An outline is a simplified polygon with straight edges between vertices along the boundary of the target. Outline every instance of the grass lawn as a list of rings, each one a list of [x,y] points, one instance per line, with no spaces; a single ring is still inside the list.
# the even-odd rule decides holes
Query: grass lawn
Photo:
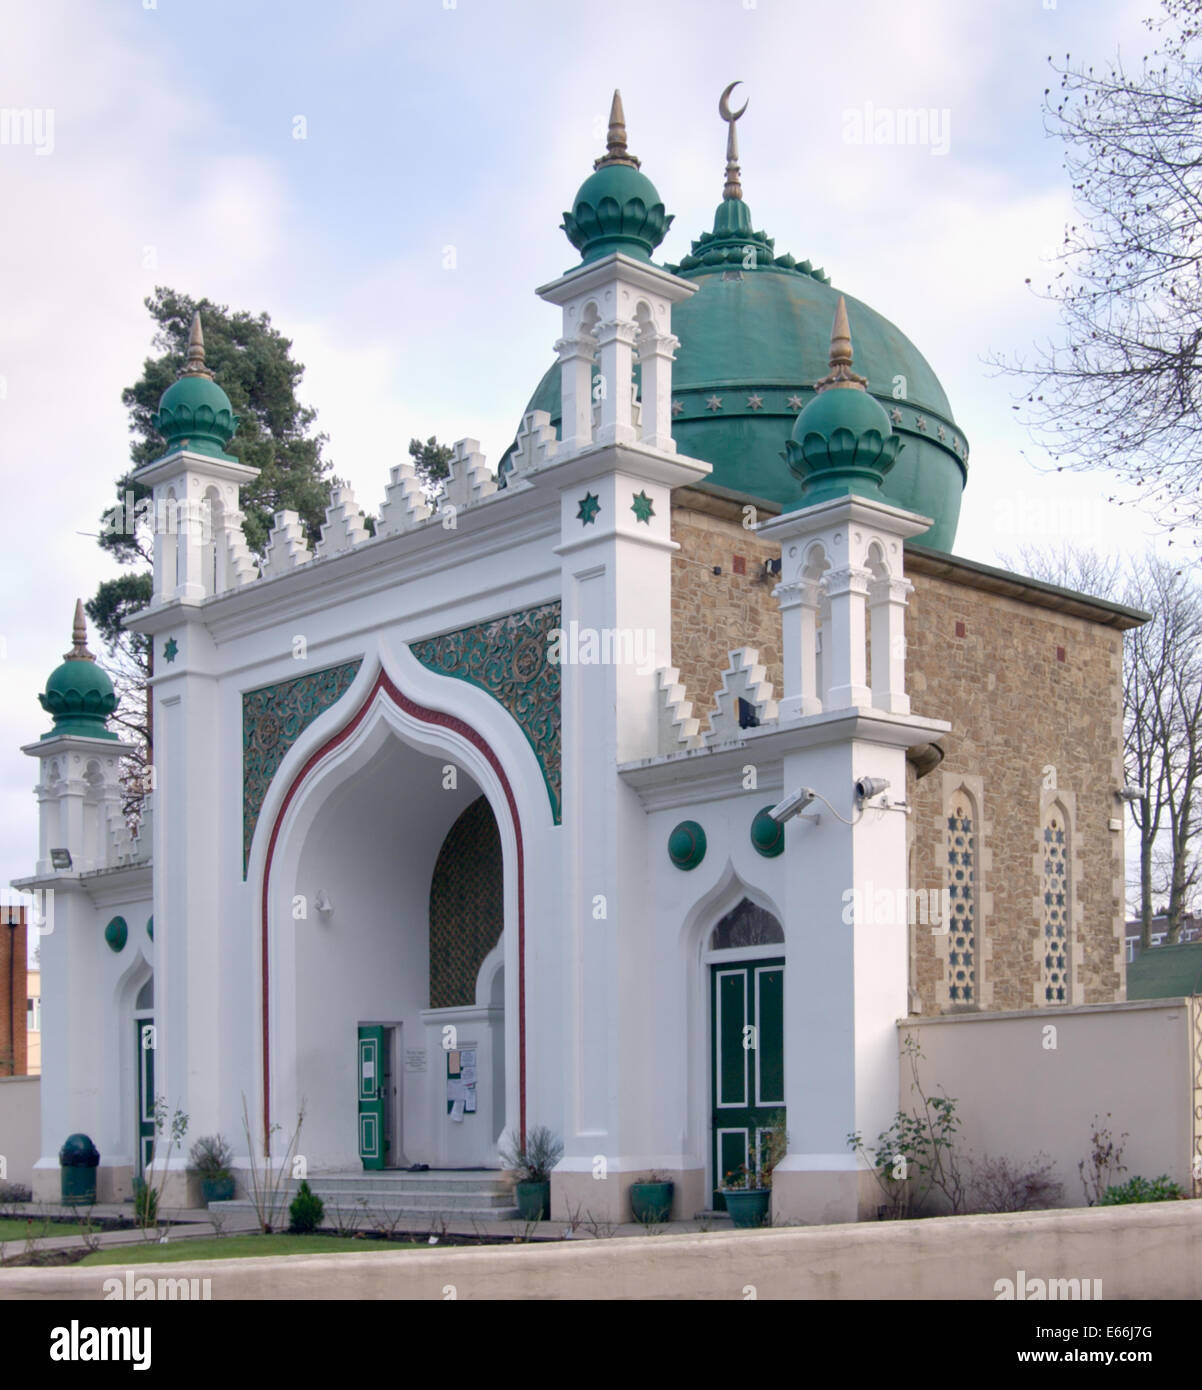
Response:
[[[0,1218],[0,1241],[22,1240],[27,1237],[38,1238],[82,1234],[88,1228],[76,1221],[51,1221],[39,1215],[33,1215],[28,1220],[24,1217],[10,1218]]]
[[[424,1244],[395,1242],[339,1236],[274,1234],[269,1235],[257,1234],[240,1234],[217,1238],[187,1238],[171,1241],[168,1245],[148,1244],[105,1248],[88,1254],[79,1263],[84,1266],[111,1265],[128,1266],[186,1260],[222,1259],[299,1254],[322,1254],[348,1252],[401,1251],[428,1247]]]

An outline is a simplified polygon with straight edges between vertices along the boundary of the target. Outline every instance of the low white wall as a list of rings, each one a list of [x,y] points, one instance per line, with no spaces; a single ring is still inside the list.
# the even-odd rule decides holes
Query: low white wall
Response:
[[[1064,1185],[1063,1205],[1080,1206],[1086,1201],[1077,1165],[1091,1154],[1092,1119],[1096,1113],[1117,1139],[1125,1130],[1123,1182],[1135,1175],[1150,1179],[1166,1173],[1191,1192],[1191,1161],[1194,1148],[1190,1005],[1179,1000],[1151,1000],[1117,1004],[906,1020],[898,1025],[901,1042],[912,1034],[921,1049],[920,1075],[927,1095],[941,1091],[954,1098],[961,1125],[955,1147],[960,1153],[1025,1160],[1041,1150],[1055,1161],[1055,1175]],[[900,1106],[909,1112],[918,1107],[909,1063],[903,1049],[900,1072]]]
[[[17,1076],[0,1078],[0,1157],[4,1160],[0,1167],[0,1179],[32,1186],[33,1166],[40,1153],[41,1101],[41,1076]]]
[[[1100,1299],[1202,1299],[1202,1200],[1126,1207],[726,1233],[573,1241],[555,1244],[236,1260],[184,1261],[135,1268],[131,1277],[209,1280],[211,1299],[444,1299],[543,1300],[566,1299],[785,1299],[998,1300],[1000,1280],[1033,1293],[1032,1280],[1069,1279]],[[126,1269],[118,1266],[0,1269],[0,1299],[97,1299],[124,1294]]]

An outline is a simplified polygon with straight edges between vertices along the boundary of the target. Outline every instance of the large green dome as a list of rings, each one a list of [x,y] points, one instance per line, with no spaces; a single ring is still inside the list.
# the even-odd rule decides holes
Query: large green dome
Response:
[[[673,369],[673,436],[681,453],[710,462],[714,471],[703,487],[791,509],[801,505],[801,485],[782,457],[797,414],[813,396],[813,385],[826,374],[831,325],[840,291],[804,272],[775,266],[744,270],[720,266],[678,272],[698,285],[698,292],[673,310],[672,330],[681,342]],[[882,488],[889,502],[934,519],[936,524],[914,542],[943,552],[952,550],[967,471],[967,445],[939,381],[923,355],[897,327],[864,303],[846,294],[847,309],[855,327],[856,369],[868,379],[868,390],[881,402],[904,445]],[[524,411],[546,410],[560,432],[560,370],[556,363],[544,375]]]

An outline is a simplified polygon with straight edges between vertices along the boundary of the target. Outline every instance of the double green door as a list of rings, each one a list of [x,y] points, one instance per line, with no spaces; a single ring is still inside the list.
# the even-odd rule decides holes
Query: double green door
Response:
[[[150,1166],[153,1157],[155,1138],[155,1095],[154,1082],[155,1030],[153,1017],[135,1018],[135,1053],[137,1077],[137,1169],[139,1176],[144,1175]]]
[[[784,1124],[783,1009],[783,959],[773,959],[711,964],[712,1108],[712,1142],[713,1204],[715,1211],[726,1208],[720,1189],[724,1185],[739,1185],[739,1178],[726,1179],[745,1165],[758,1167],[764,1130]]]

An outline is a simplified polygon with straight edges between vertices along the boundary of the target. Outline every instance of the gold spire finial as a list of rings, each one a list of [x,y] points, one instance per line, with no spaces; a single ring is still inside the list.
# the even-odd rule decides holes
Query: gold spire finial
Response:
[[[88,649],[86,644],[87,638],[86,622],[82,600],[77,598],[74,614],[72,633],[73,644],[71,650],[64,654],[63,661],[95,661],[95,657]]]
[[[830,372],[814,386],[816,392],[834,388],[866,389],[867,379],[852,371],[853,353],[849,322],[844,297],[840,295],[836,309],[832,330],[829,362]]]
[[[622,102],[619,89],[615,89],[611,105],[607,136],[607,149],[605,155],[594,161],[594,170],[611,165],[620,164],[640,168],[640,160],[629,153],[627,146],[627,136]]]
[[[214,374],[205,364],[205,356],[202,323],[199,310],[195,310],[190,329],[187,360],[179,376],[201,376],[213,380]]]
[[[726,159],[726,179],[723,191],[723,198],[742,200],[742,193],[735,122],[747,111],[747,101],[738,112],[731,113],[729,98],[735,87],[741,85],[741,81],[735,81],[728,85],[720,97],[719,106],[720,117],[728,124]]]

